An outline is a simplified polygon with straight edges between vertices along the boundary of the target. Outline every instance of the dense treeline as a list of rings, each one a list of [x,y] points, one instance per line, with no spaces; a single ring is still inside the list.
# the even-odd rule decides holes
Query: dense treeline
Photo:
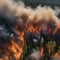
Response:
[[[14,0],[17,1],[23,1],[26,6],[31,6],[33,8],[38,7],[36,6],[40,5],[42,6],[47,5],[51,7],[54,8],[54,6],[60,6],[60,2],[59,4],[60,0]]]

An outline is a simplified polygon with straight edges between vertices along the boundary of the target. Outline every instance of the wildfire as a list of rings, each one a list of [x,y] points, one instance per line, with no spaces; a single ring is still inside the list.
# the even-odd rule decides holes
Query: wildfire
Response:
[[[35,33],[39,36],[41,32],[41,31],[45,31],[45,32],[47,36],[55,36],[56,38],[56,34],[60,36],[60,22],[58,18],[55,14],[54,10],[49,7],[43,7],[39,6],[35,9],[33,9],[29,7],[22,6],[18,4],[11,0],[1,0],[0,3],[0,30],[3,30],[1,31],[0,32],[0,37],[1,37],[0,41],[1,39],[0,44],[0,52],[1,54],[0,55],[2,55],[0,59],[1,60],[19,60],[23,53],[24,47],[25,47],[24,43],[25,43],[24,37],[25,33],[23,33],[28,31],[32,33]],[[40,53],[41,51],[41,56],[43,56],[43,52],[44,50],[42,47],[41,49]],[[49,51],[50,54],[50,49],[48,49]],[[4,17],[8,16],[7,17],[7,18]],[[10,23],[11,20],[12,23]],[[57,56],[57,55],[58,54],[54,55]],[[1,18],[2,17],[4,18]]]

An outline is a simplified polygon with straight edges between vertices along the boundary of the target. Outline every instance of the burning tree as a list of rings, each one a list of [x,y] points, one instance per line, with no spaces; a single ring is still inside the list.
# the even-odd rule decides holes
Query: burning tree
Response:
[[[53,41],[49,41],[46,45],[47,50],[45,54],[47,54],[47,59],[48,60],[48,59],[53,60],[55,50],[56,44],[56,42],[52,40]]]

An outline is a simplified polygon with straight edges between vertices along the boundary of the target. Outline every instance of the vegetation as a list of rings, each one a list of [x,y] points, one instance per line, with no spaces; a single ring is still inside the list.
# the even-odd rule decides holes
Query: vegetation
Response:
[[[60,54],[60,45],[58,50],[59,56]]]
[[[48,42],[45,46],[45,48],[46,46],[45,51],[43,56],[40,56],[40,60],[49,60],[47,59],[52,60],[54,60],[55,49],[57,44],[56,43],[56,42],[51,40],[51,41]],[[23,56],[25,57],[21,59],[24,60],[36,60],[34,58],[29,56],[28,54],[28,56],[24,55]],[[28,53],[27,48],[27,47],[26,45],[24,52],[24,54],[27,53]],[[58,52],[60,55],[60,46]],[[30,50],[31,52],[31,49]]]

